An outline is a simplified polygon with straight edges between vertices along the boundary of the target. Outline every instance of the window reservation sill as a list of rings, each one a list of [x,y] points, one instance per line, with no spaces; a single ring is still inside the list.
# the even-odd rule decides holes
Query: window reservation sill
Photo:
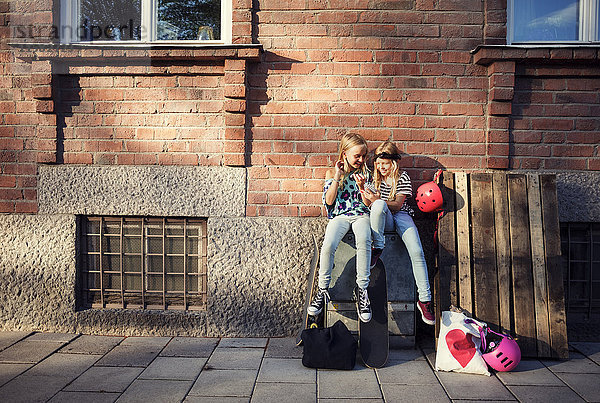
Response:
[[[516,61],[521,62],[540,61],[556,63],[575,62],[584,62],[597,63],[600,59],[600,44],[558,44],[554,45],[544,44],[528,44],[526,45],[481,45],[471,51],[474,57],[474,63],[482,65],[488,65],[496,61]]]
[[[181,44],[171,42],[167,43],[128,43],[124,44],[112,43],[87,43],[65,44],[43,43],[11,43],[10,45],[19,53],[17,57],[25,59],[51,60],[64,59],[128,59],[179,60],[213,60],[236,59],[259,60],[263,49],[261,44],[204,44],[185,43]]]

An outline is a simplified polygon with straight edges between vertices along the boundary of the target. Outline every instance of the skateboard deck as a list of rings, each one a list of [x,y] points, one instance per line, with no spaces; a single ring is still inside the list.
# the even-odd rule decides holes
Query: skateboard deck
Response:
[[[370,282],[368,289],[368,293],[371,305],[372,317],[369,322],[364,323],[358,319],[359,327],[359,347],[362,359],[366,366],[370,368],[380,368],[384,366],[387,361],[389,352],[388,308],[387,293],[387,285],[385,268],[382,261],[378,260],[376,266],[371,269]]]
[[[302,325],[296,338],[296,345],[299,346],[302,344],[302,340],[301,335],[303,330],[307,328],[320,328],[324,327],[324,323],[325,307],[319,315],[313,316],[308,314],[307,309],[311,302],[317,289],[318,279],[318,274],[317,269],[319,258],[319,251],[315,237],[313,235],[313,253],[308,276],[307,289],[304,304],[302,309],[303,319]]]

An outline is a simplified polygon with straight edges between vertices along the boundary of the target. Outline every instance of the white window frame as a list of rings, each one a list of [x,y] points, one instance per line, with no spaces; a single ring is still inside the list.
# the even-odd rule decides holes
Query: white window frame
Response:
[[[597,18],[600,5],[600,0],[579,0],[579,39],[572,41],[543,41],[535,40],[514,42],[514,28],[513,24],[514,18],[514,0],[509,0],[507,10],[507,44],[534,44],[538,43],[549,44],[575,44],[596,43],[600,42],[598,22]]]
[[[80,0],[61,0],[60,15],[61,26],[60,33],[61,43],[66,44],[78,43],[83,44],[106,45],[136,45],[152,43],[163,44],[212,44],[216,45],[232,43],[232,0],[221,0],[221,39],[217,40],[157,40],[157,0],[141,0],[141,26],[150,28],[141,30],[141,40],[101,41],[80,41],[78,37],[78,29],[80,25],[79,17],[80,13]],[[99,1],[110,1],[108,0],[96,0]]]

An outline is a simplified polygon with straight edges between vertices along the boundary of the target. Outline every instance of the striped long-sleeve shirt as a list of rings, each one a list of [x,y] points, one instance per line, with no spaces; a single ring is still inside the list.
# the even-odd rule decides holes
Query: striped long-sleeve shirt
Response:
[[[414,210],[407,204],[407,199],[412,196],[412,189],[411,180],[407,172],[403,171],[398,179],[396,189],[396,195],[405,195],[406,197],[400,211],[404,211],[410,214],[411,216],[414,215]],[[381,200],[387,201],[390,195],[392,187],[385,182],[381,182],[379,189]],[[370,188],[374,189],[374,184],[370,184]]]

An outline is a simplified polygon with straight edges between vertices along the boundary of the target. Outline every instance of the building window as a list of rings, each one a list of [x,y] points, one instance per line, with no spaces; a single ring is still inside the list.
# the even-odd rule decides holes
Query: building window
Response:
[[[110,43],[115,41],[133,43],[174,41],[180,43],[184,42],[221,43],[231,43],[231,31],[232,9],[231,0],[61,0],[61,42],[66,43]]]
[[[508,0],[508,43],[568,43],[572,42],[581,43],[589,43],[598,42],[600,38],[598,33],[600,0]]]
[[[202,310],[206,308],[207,271],[207,249],[206,220],[199,219],[113,217],[82,217],[80,224],[81,234],[79,266],[80,264],[80,305],[85,308],[169,309],[177,310]]]
[[[600,313],[600,223],[562,223],[561,228],[562,255],[564,260],[565,299],[567,312],[578,315],[583,315],[588,318],[595,314]]]

